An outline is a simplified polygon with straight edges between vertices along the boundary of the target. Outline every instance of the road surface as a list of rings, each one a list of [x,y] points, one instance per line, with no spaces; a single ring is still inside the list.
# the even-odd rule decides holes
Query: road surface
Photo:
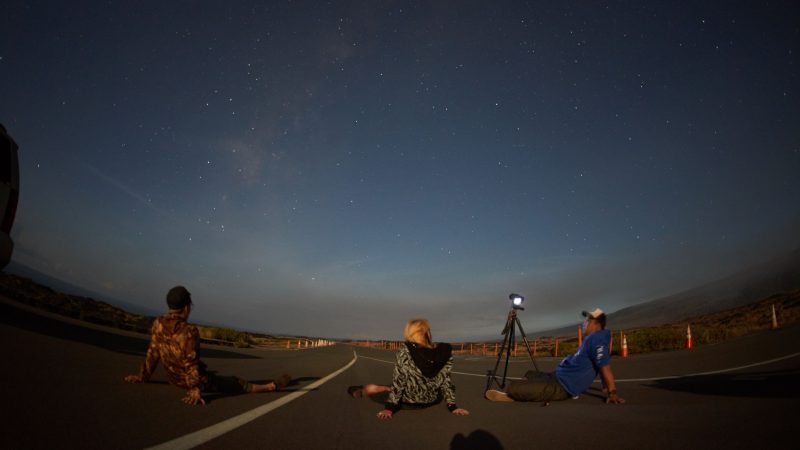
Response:
[[[208,405],[192,407],[180,403],[183,391],[167,384],[160,368],[151,383],[135,385],[121,381],[125,375],[137,372],[147,346],[147,337],[32,312],[6,300],[0,302],[0,331],[2,364],[0,440],[4,449],[102,448],[139,449],[158,446],[213,449],[488,449],[613,448],[617,449],[756,448],[794,448],[790,434],[798,420],[800,367],[797,345],[800,327],[785,328],[686,351],[641,355],[611,360],[620,393],[628,402],[624,405],[605,405],[594,388],[576,400],[557,402],[545,407],[537,403],[492,403],[482,398],[486,370],[494,366],[495,357],[456,357],[454,379],[458,404],[472,412],[468,417],[454,416],[442,405],[415,411],[400,410],[393,419],[382,421],[374,416],[383,406],[373,399],[352,399],[345,393],[348,385],[371,383],[390,384],[395,352],[340,345],[322,348],[284,351],[203,346],[201,356],[211,369],[255,381],[268,380],[288,371],[296,380],[285,392],[252,395],[207,397]],[[529,360],[511,363],[508,377],[518,377],[531,367]],[[552,370],[558,360],[544,357],[536,360],[542,370]]]

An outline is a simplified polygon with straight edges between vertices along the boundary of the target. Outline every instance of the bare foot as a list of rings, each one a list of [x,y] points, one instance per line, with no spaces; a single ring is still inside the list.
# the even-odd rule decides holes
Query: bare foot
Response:
[[[369,396],[386,392],[390,391],[391,389],[390,387],[386,386],[372,384],[364,385],[363,390],[364,394]]]
[[[270,392],[274,391],[278,388],[277,387],[274,382],[269,382],[271,383],[261,384],[254,384],[250,385],[252,386],[251,392],[254,393]]]

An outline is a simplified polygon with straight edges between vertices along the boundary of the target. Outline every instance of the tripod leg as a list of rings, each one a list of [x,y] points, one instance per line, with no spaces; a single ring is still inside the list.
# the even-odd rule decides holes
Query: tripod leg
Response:
[[[514,318],[516,325],[520,330],[521,334],[530,358],[536,371],[539,372],[539,369],[533,356],[533,354],[530,346],[519,319],[515,316]]]
[[[515,340],[514,322],[512,320],[510,323],[510,329],[508,333],[508,344],[506,350],[506,357],[502,381],[500,385],[501,389],[505,388],[506,377],[511,353]]]
[[[503,382],[498,381],[497,375],[499,366],[505,350],[510,349],[511,336],[511,332],[510,328],[513,324],[511,315],[510,314],[503,330],[504,338],[503,342],[498,352],[496,362],[493,370],[489,371],[486,390],[490,389],[493,381],[502,389],[505,383],[505,371],[503,377]],[[506,368],[508,364],[508,354],[506,357]]]

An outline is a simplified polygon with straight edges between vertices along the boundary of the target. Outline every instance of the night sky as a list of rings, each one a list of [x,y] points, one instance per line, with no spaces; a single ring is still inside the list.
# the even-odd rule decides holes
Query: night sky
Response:
[[[580,322],[580,310],[599,306],[609,312],[712,281],[800,246],[800,4],[796,2],[476,2],[472,1],[256,2],[50,2],[5,0],[0,25],[0,120],[20,146],[21,194],[13,235],[15,262],[113,298],[162,312],[166,290],[179,283],[187,286],[196,302],[192,320],[258,331],[337,337],[401,339],[404,322],[417,316],[430,319],[435,341],[500,335],[511,291],[525,294],[527,308],[520,316],[528,332]]]

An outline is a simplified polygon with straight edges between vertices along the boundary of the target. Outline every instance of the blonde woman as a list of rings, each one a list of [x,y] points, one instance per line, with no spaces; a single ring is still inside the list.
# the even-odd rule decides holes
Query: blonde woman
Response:
[[[376,415],[382,419],[391,418],[401,407],[416,408],[431,406],[445,400],[449,411],[457,415],[470,415],[467,410],[456,406],[455,399],[454,386],[451,379],[451,373],[453,364],[452,347],[446,343],[433,343],[428,321],[424,319],[414,319],[407,323],[404,330],[405,343],[397,353],[397,361],[394,367],[392,387],[370,384],[362,386],[352,386],[347,390],[355,399],[365,395],[371,396],[388,392],[388,398],[383,409]]]

